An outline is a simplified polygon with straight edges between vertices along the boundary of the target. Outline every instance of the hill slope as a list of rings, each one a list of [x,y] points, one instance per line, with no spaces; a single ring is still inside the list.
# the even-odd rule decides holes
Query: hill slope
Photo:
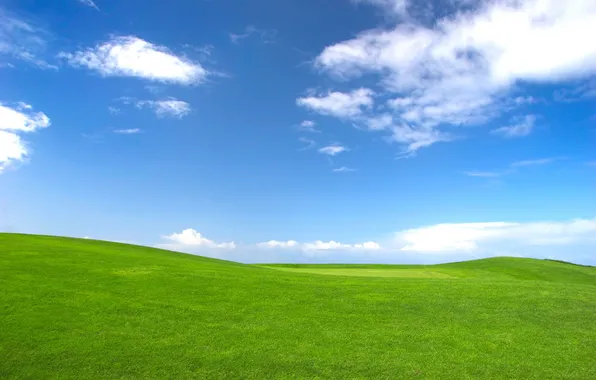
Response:
[[[251,266],[135,246],[86,240],[0,233],[0,378],[197,378],[214,379],[315,378],[542,379],[547,378],[596,379],[596,269],[548,261],[502,258],[432,266]],[[345,273],[309,273],[312,271],[353,271]]]

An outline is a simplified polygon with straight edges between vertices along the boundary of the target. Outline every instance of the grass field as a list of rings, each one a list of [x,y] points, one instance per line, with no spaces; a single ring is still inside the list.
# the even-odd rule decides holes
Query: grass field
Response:
[[[142,247],[89,240],[24,235],[0,234],[0,379],[114,379],[193,378],[216,379],[413,379],[596,379],[596,268],[542,260],[499,258],[432,266],[334,265],[283,265],[251,266]]]

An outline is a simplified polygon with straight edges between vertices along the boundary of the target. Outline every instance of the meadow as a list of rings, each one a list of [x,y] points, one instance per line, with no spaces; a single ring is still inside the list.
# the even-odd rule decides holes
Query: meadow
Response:
[[[499,258],[438,265],[246,265],[139,246],[90,240],[18,234],[0,234],[0,379],[444,379],[596,379],[596,268],[546,260]]]

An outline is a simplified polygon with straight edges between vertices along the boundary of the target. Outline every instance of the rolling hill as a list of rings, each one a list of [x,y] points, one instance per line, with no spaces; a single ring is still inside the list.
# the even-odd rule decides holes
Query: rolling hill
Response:
[[[90,240],[0,233],[0,378],[61,379],[117,378],[294,379],[409,379],[596,379],[596,268],[559,262],[513,258],[497,258],[430,266],[356,265],[246,265],[138,246]]]

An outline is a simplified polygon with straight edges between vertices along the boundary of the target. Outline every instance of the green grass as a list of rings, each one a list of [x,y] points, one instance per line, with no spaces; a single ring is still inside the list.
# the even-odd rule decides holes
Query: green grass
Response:
[[[500,258],[431,266],[335,265],[287,265],[251,266],[142,247],[97,241],[26,235],[0,234],[0,378],[17,379],[114,379],[193,378],[216,379],[412,379],[596,379],[596,268],[543,260]]]

